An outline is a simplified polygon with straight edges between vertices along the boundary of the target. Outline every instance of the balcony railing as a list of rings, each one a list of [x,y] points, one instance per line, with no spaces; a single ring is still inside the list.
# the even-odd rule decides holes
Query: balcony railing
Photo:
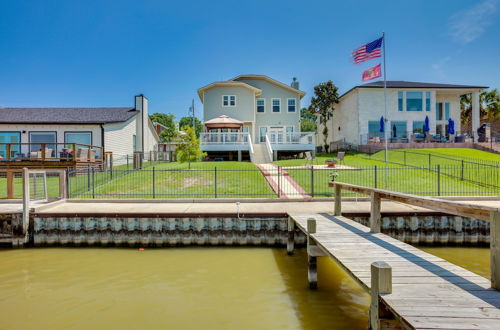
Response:
[[[315,132],[268,132],[267,135],[268,141],[272,144],[315,144]]]
[[[75,143],[74,143],[0,143],[0,162],[15,161],[70,161],[91,162],[100,161],[104,153],[102,147]]]
[[[206,133],[201,133],[200,138],[200,143],[203,145],[216,145],[225,144],[223,145],[230,144],[247,144],[251,141],[249,133],[241,132],[208,132]]]

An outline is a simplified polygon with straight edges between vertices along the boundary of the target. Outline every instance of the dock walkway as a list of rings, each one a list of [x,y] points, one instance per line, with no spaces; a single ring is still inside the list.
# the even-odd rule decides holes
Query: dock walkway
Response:
[[[491,284],[489,280],[423,251],[383,234],[370,232],[370,228],[342,216],[334,216],[323,213],[289,213],[292,224],[308,235],[308,219],[315,219],[315,230],[309,232],[311,245],[317,245],[314,250],[308,247],[311,256],[329,256],[370,293],[372,285],[372,263],[382,261],[388,264],[392,269],[392,293],[379,293],[381,305],[389,316],[388,320],[395,319],[400,327],[414,329],[500,329],[500,292],[490,288]],[[384,323],[381,315],[381,328],[390,323]]]

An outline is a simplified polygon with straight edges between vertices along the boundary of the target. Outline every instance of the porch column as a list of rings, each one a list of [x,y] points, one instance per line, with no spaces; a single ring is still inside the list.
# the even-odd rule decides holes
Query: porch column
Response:
[[[474,137],[474,142],[478,142],[478,138],[477,129],[479,128],[480,124],[479,93],[479,91],[472,93],[472,133]]]

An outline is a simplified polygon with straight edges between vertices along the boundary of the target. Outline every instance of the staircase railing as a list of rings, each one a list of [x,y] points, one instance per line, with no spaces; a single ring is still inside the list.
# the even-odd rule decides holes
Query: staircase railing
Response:
[[[273,150],[271,145],[270,140],[267,134],[265,136],[265,140],[266,148],[268,152],[270,161],[272,162],[273,160]]]
[[[253,162],[254,158],[254,152],[252,140],[250,133],[248,133],[248,141],[249,149],[250,161]]]

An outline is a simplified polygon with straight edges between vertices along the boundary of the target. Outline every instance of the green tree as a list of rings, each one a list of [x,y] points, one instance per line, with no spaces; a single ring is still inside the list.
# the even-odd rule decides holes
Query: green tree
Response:
[[[328,134],[327,122],[333,115],[335,108],[335,104],[339,103],[339,98],[338,89],[331,80],[330,81],[321,83],[315,86],[314,89],[315,96],[312,97],[310,106],[308,107],[308,111],[318,117],[319,117],[319,123],[323,126],[322,135],[323,133],[325,151],[328,152],[329,147],[327,142]]]
[[[175,116],[172,114],[159,113],[155,113],[150,115],[150,119],[154,122],[160,123],[162,125],[166,127],[160,134],[160,142],[170,142],[174,141],[178,133],[175,122]]]
[[[480,114],[480,118],[484,120],[492,120],[500,117],[500,94],[496,88],[494,89],[481,92],[479,96]],[[461,96],[460,102],[461,106],[461,121],[463,125],[467,125],[471,122],[472,106],[472,94],[466,94]]]
[[[177,138],[178,144],[175,150],[175,154],[178,161],[182,163],[188,162],[188,168],[192,168],[190,166],[191,162],[196,162],[201,160],[201,158],[206,156],[206,153],[202,152],[200,148],[200,144],[199,140],[196,136],[193,128],[189,126],[183,126],[182,131]]]
[[[301,131],[304,132],[316,132],[317,128],[316,120],[316,116],[315,115],[310,113],[307,108],[302,108],[300,111],[300,118]]]
[[[191,116],[187,117],[182,117],[179,122],[179,127],[183,127],[187,126],[189,127],[193,127],[193,117]],[[196,138],[197,137],[198,139],[200,135],[203,130],[203,125],[201,121],[196,117],[194,117]]]

